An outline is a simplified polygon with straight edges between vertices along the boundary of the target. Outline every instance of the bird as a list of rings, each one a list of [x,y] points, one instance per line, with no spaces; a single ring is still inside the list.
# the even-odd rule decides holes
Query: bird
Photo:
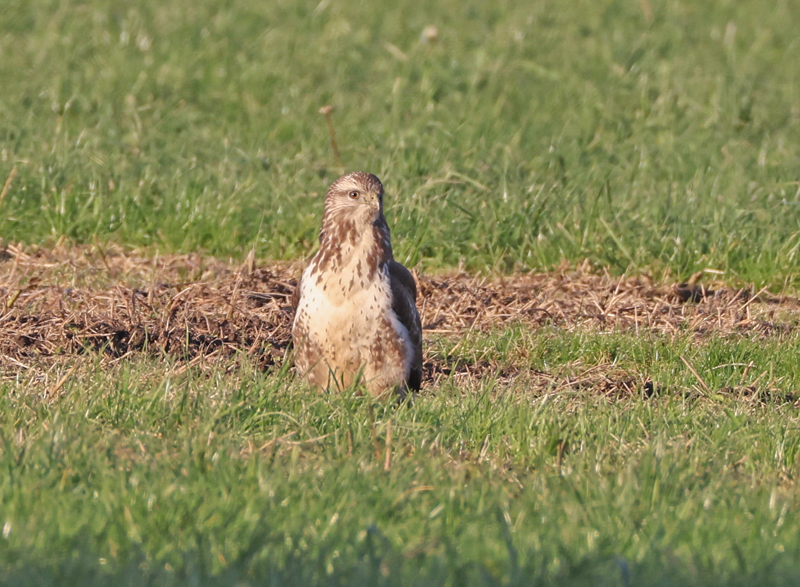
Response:
[[[303,272],[293,295],[294,317],[292,324],[292,337],[295,350],[295,368],[311,385],[331,391],[348,389],[363,383],[368,393],[377,396],[395,392],[400,398],[420,389],[422,376],[422,331],[420,317],[416,304],[417,288],[411,272],[393,258],[389,227],[383,213],[384,188],[379,178],[370,173],[356,172],[341,176],[332,183],[325,197],[322,224],[319,234],[319,249]]]

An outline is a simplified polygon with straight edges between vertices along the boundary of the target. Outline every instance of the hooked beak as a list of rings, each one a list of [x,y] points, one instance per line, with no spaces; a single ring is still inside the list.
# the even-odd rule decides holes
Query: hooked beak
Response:
[[[366,197],[367,202],[372,208],[379,209],[381,204],[379,194],[373,192],[369,192]]]

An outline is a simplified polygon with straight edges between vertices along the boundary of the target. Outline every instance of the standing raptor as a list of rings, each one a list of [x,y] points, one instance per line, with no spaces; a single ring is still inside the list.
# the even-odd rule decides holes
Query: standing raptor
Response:
[[[296,369],[312,384],[325,389],[347,389],[360,378],[370,393],[378,395],[394,390],[402,396],[409,390],[419,390],[422,373],[421,325],[416,303],[416,285],[411,273],[393,259],[389,228],[383,213],[383,185],[375,175],[356,171],[338,178],[327,191],[322,227],[319,236],[320,248],[303,273],[294,295],[295,315],[292,328]]]

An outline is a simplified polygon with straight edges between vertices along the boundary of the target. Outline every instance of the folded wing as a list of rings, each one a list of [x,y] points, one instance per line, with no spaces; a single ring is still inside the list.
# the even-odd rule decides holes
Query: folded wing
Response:
[[[420,316],[416,307],[417,290],[413,276],[405,267],[395,261],[389,261],[389,271],[392,300],[392,309],[400,321],[407,329],[413,346],[413,353],[411,370],[406,384],[410,390],[418,391],[421,385],[422,375],[422,332]]]

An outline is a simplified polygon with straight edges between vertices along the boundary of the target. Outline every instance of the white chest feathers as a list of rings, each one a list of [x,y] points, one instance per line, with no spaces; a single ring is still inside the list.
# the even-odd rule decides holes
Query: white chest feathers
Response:
[[[333,270],[323,270],[317,267],[316,258],[306,269],[301,280],[299,301],[293,326],[293,336],[296,348],[296,366],[312,383],[321,387],[349,387],[361,375],[370,391],[381,390],[401,385],[408,376],[413,358],[413,346],[407,328],[399,321],[392,308],[391,282],[387,269],[382,267],[369,271],[362,255],[345,255],[343,265]]]

